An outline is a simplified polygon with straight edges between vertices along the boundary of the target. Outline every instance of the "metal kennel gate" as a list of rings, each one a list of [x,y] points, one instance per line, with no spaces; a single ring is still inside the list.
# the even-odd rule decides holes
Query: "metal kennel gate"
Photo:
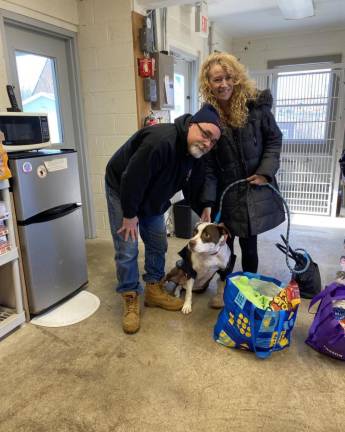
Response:
[[[283,133],[283,143],[280,169],[277,177],[280,189],[290,208],[291,212],[317,215],[336,216],[340,171],[338,161],[343,147],[344,137],[344,112],[345,84],[344,65],[336,65],[332,66],[319,64],[314,66],[299,65],[298,69],[289,67],[250,73],[255,80],[259,89],[271,88],[274,100],[273,113]]]

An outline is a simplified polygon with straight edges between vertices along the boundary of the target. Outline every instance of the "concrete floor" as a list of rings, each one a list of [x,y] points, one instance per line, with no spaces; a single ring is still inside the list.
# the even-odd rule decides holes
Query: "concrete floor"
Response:
[[[307,313],[308,301],[303,300],[293,335],[291,347],[263,361],[256,359],[253,354],[225,348],[212,341],[212,331],[219,312],[206,307],[212,292],[194,296],[194,307],[191,315],[185,317],[182,313],[142,308],[142,328],[138,334],[129,336],[121,331],[121,316],[122,306],[119,296],[113,294],[114,269],[112,244],[107,241],[94,240],[87,242],[89,269],[89,290],[99,296],[101,303],[99,310],[87,320],[69,327],[57,328],[44,328],[27,324],[0,342],[0,431],[12,432],[149,432],[228,431],[341,432],[345,426],[344,394],[345,382],[344,363],[318,354],[304,343],[313,316]],[[319,264],[324,283],[331,281],[338,269],[339,256],[343,254],[344,229],[293,227],[292,247],[305,247]],[[260,272],[287,280],[289,273],[284,263],[284,257],[274,246],[284,226],[260,236]],[[176,252],[185,244],[184,240],[170,239],[167,269],[176,261]]]

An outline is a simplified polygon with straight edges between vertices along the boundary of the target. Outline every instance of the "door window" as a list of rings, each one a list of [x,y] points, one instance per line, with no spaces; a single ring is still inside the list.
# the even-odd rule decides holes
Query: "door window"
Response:
[[[58,95],[57,90],[57,83],[55,63],[54,59],[47,57],[16,50],[15,54],[22,106],[24,112],[40,112],[48,114],[50,135],[52,144],[59,144],[63,142]]]
[[[174,73],[174,101],[175,107],[173,111],[172,109],[170,116],[171,116],[171,120],[172,122],[178,117],[184,114],[185,114],[185,79],[184,75],[178,73]]]
[[[325,144],[327,138],[326,134],[329,110],[331,72],[330,68],[321,70],[288,72],[278,73],[277,90],[276,119],[284,135],[284,139],[293,142],[317,143]]]
[[[174,110],[170,110],[170,117],[171,123],[178,117],[186,113],[191,113],[191,100],[190,96],[192,92],[191,87],[191,63],[184,59],[174,57],[174,103],[175,105]]]

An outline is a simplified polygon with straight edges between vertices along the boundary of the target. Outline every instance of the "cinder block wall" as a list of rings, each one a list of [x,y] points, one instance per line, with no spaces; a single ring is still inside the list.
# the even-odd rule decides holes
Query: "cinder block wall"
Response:
[[[110,238],[109,226],[104,191],[104,175],[107,162],[116,149],[124,143],[130,135],[137,130],[137,122],[135,88],[131,16],[131,0],[83,0],[79,5],[79,29],[78,38],[82,87],[90,163],[90,168],[94,207],[96,216],[97,236],[101,238]]]

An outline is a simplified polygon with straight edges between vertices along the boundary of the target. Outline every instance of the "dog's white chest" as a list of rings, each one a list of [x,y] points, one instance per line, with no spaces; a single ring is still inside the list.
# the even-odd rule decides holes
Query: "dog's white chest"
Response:
[[[225,269],[227,265],[228,261],[230,257],[230,251],[226,244],[224,248],[223,246],[217,254],[208,255],[204,253],[200,254],[196,253],[192,253],[191,257],[192,263],[193,268],[197,274],[194,284],[194,289],[198,289],[211,279],[214,274],[220,269]]]
[[[201,274],[211,272],[214,270],[218,270],[220,262],[219,261],[218,254],[216,255],[196,254],[192,254],[191,258],[194,270],[196,271],[198,275]]]

